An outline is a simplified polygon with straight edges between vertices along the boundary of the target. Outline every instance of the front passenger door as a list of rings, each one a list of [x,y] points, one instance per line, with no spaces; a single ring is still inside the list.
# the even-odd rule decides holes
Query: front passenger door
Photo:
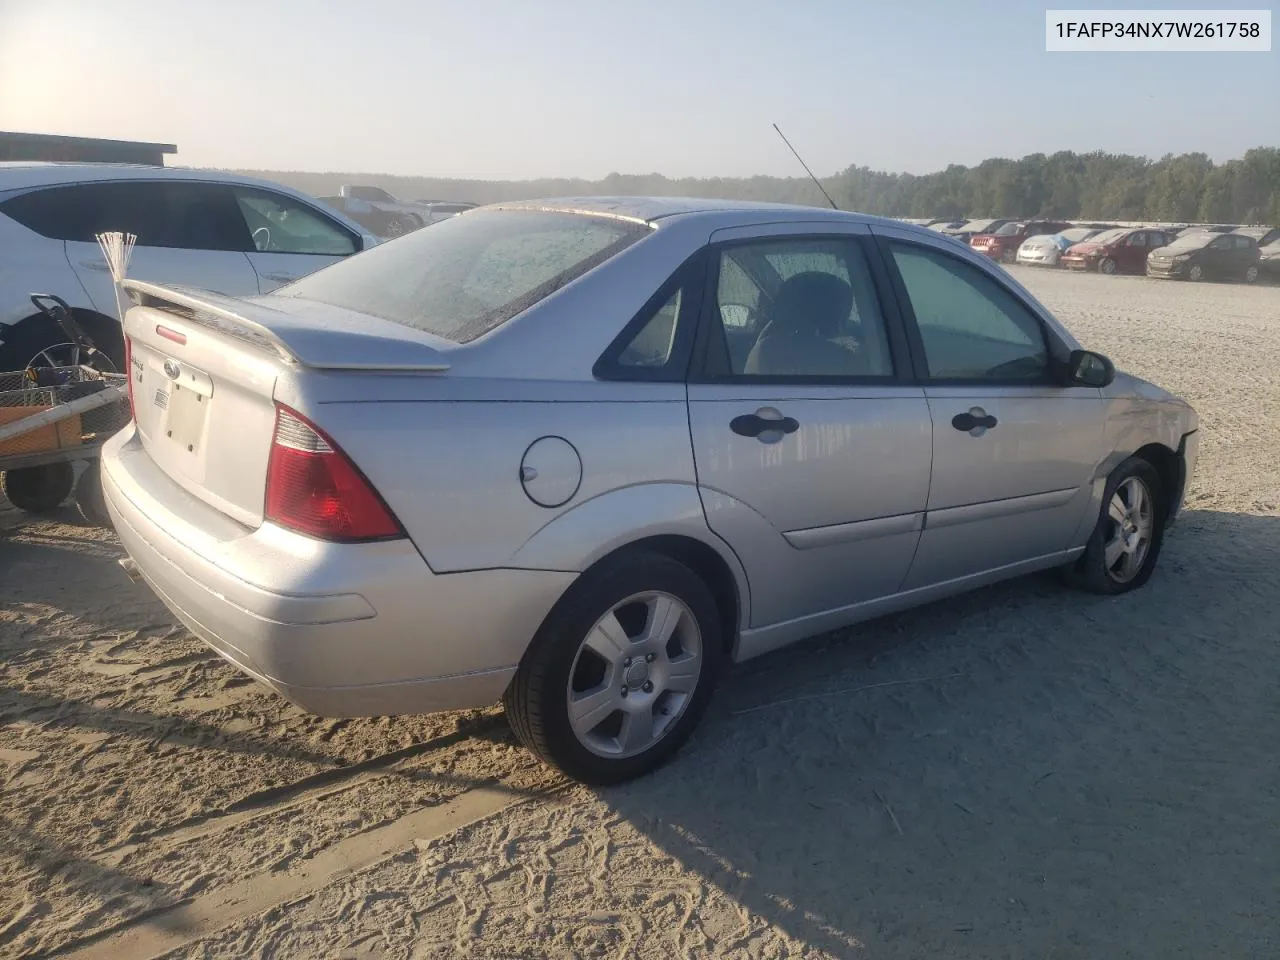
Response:
[[[952,254],[945,246],[888,228],[875,228],[889,235],[884,247],[902,297],[917,370],[922,376],[933,423],[932,475],[924,531],[905,589],[950,581],[1053,556],[1067,549],[1090,501],[1091,482],[1104,440],[1102,401],[1096,388],[1064,387],[1054,381],[1049,334],[1031,307],[993,274]]]
[[[327,217],[319,210],[288,196],[261,188],[232,185],[231,189],[252,241],[247,255],[256,273],[260,292],[267,293],[361,250],[361,239],[342,225]]]

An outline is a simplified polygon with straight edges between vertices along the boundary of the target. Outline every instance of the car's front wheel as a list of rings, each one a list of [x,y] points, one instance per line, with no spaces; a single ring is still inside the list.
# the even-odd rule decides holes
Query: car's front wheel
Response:
[[[1105,489],[1101,514],[1084,553],[1069,571],[1070,578],[1076,585],[1095,593],[1114,596],[1144,585],[1152,574],[1162,545],[1166,514],[1164,492],[1159,475],[1149,462],[1139,457],[1130,457],[1114,470]]]
[[[1114,275],[1117,271],[1117,265],[1115,259],[1108,257],[1104,257],[1098,264],[1098,271],[1106,275]]]
[[[1259,268],[1255,265],[1250,265],[1246,270],[1244,274],[1244,279],[1246,283],[1252,283],[1256,282],[1259,276]]]
[[[1204,270],[1202,266],[1198,264],[1194,264],[1189,268],[1188,275],[1188,279],[1194,282],[1198,282],[1204,279]]]
[[[585,573],[553,610],[534,639],[503,699],[508,719],[517,736],[532,752],[576,780],[595,785],[623,782],[648,772],[667,760],[690,735],[710,701],[723,656],[722,630],[715,600],[705,583],[684,564],[661,554],[638,551],[611,559]]]

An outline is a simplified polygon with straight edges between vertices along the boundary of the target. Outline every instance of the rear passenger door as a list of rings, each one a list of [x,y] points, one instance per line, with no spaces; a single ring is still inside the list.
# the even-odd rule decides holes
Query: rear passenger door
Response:
[[[245,253],[248,236],[229,193],[221,185],[196,182],[128,180],[76,185],[47,191],[49,201],[67,209],[65,239],[67,257],[95,307],[104,314],[117,317],[115,289],[95,234],[116,231],[136,234],[137,240],[127,271],[130,278],[208,289],[234,296],[257,293],[256,277]]]
[[[867,228],[856,225],[836,234],[828,224],[755,227],[714,233],[697,350],[688,388],[689,416],[699,490],[710,527],[734,549],[745,567],[751,588],[751,629],[780,625],[778,634],[758,635],[750,652],[758,653],[790,638],[789,627],[815,631],[839,622],[841,609],[898,591],[915,552],[929,485],[931,425],[922,389],[911,382],[905,343],[882,265],[877,267]]]
[[[1068,547],[1089,503],[1092,478],[1105,435],[1099,389],[1061,386],[1054,379],[1051,357],[1064,352],[1029,304],[996,275],[953,253],[946,244],[896,228],[875,227],[901,301],[916,370],[922,379],[933,424],[932,474],[924,530],[905,588],[910,589],[969,577],[1058,554]]]

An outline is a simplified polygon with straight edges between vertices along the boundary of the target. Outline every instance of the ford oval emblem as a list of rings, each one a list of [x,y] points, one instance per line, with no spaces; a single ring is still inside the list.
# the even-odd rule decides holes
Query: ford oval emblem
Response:
[[[166,359],[163,364],[163,370],[165,374],[169,379],[174,380],[178,379],[180,375],[180,368],[178,364],[172,360]]]

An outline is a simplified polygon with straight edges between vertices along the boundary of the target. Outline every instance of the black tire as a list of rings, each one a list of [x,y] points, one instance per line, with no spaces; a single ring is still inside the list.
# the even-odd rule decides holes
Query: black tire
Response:
[[[1098,264],[1098,271],[1103,274],[1108,275],[1115,275],[1117,272],[1117,265],[1114,259],[1105,256]]]
[[[110,529],[112,525],[102,488],[100,472],[100,460],[93,459],[75,483],[74,493],[76,506],[82,518],[88,525]]]
[[[1201,264],[1193,264],[1189,269],[1187,275],[1187,279],[1193,282],[1199,282],[1206,279],[1207,273]]]
[[[56,463],[7,471],[0,476],[0,488],[13,506],[28,513],[39,514],[50,513],[62,504],[71,492],[75,481],[74,470],[69,462]]]
[[[702,580],[685,565],[666,556],[646,551],[620,554],[585,572],[553,609],[534,638],[503,698],[509,723],[520,741],[544,762],[556,767],[572,779],[591,785],[616,784],[639,777],[666,762],[687,740],[708,706],[724,659],[722,626],[713,594]],[[700,637],[702,665],[696,685],[683,709],[664,734],[641,753],[621,758],[603,757],[584,746],[570,725],[568,695],[571,676],[580,646],[600,618],[624,600],[647,591],[658,591],[679,599],[694,617]]]
[[[1118,595],[1142,586],[1151,578],[1162,546],[1167,512],[1166,495],[1158,473],[1149,462],[1139,457],[1129,457],[1112,472],[1105,489],[1099,518],[1083,555],[1066,571],[1068,580],[1073,586],[1102,595]],[[1120,579],[1106,561],[1106,547],[1115,530],[1115,521],[1110,517],[1109,509],[1118,489],[1129,479],[1137,479],[1146,487],[1151,497],[1152,529],[1149,545],[1136,575],[1126,580]]]
[[[1259,267],[1256,265],[1251,265],[1244,271],[1243,278],[1245,283],[1255,283],[1259,277]]]

